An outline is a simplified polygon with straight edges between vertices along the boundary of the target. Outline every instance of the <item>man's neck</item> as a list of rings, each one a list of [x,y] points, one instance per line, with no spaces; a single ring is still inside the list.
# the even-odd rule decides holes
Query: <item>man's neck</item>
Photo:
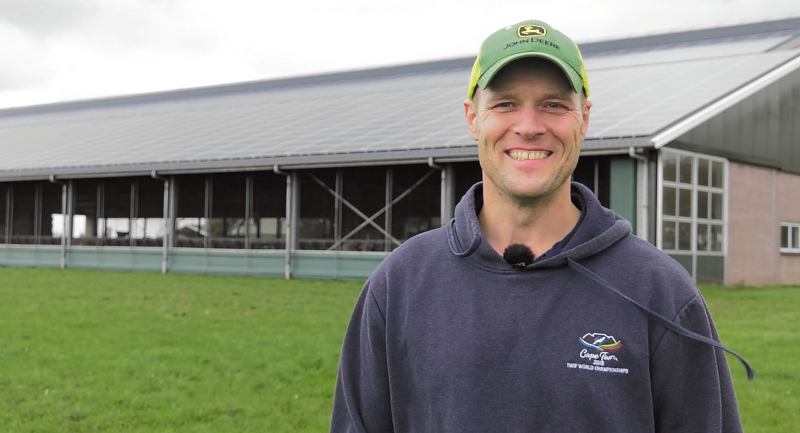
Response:
[[[484,183],[483,206],[479,214],[479,221],[485,236],[493,248],[501,255],[506,247],[517,242],[529,246],[537,257],[548,251],[555,243],[563,239],[574,227],[580,219],[581,211],[572,203],[569,184],[567,184],[551,197],[521,202],[512,201],[495,193]]]

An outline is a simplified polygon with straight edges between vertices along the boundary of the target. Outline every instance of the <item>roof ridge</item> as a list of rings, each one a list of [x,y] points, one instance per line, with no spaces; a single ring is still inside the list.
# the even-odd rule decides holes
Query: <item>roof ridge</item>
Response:
[[[711,41],[717,39],[767,33],[774,33],[784,31],[795,31],[796,34],[800,34],[800,17],[796,17],[778,20],[749,23],[710,28],[663,33],[652,35],[628,37],[602,41],[579,43],[583,55],[626,49],[653,47],[661,45],[690,42]]]

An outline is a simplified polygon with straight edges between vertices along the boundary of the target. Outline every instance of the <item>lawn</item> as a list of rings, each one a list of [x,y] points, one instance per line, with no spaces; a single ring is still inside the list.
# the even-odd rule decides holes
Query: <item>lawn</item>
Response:
[[[756,371],[756,380],[748,382],[743,368],[736,358],[727,356],[732,373],[746,433],[789,433],[798,431],[800,424],[800,334],[797,329],[800,324],[800,287],[725,287],[703,286],[701,290],[717,325],[723,343],[737,351],[753,365]]]
[[[188,275],[0,268],[0,432],[84,432],[107,431],[142,432],[318,432],[327,431],[342,335],[361,283]],[[800,287],[724,288],[710,286],[702,288],[724,342],[746,357],[757,370],[756,381],[747,382],[744,370],[735,358],[729,357],[747,433],[789,433],[800,423],[800,375],[797,368],[800,357],[800,338],[795,328],[800,322]]]
[[[0,268],[0,432],[124,431],[129,432],[322,432],[328,429],[336,370],[344,330],[362,282],[292,281],[259,278],[19,269]]]

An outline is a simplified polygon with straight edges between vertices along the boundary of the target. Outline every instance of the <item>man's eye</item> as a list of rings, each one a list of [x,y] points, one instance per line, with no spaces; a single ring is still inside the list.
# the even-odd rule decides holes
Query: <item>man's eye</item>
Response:
[[[546,107],[550,109],[559,109],[563,108],[563,105],[559,103],[553,102],[549,102],[551,103],[546,104]]]
[[[510,102],[502,102],[495,105],[494,108],[509,108],[513,106],[514,105]]]

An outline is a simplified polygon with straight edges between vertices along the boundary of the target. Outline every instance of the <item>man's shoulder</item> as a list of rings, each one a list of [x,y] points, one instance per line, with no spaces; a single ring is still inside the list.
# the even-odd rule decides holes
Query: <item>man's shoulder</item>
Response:
[[[619,241],[615,254],[627,259],[631,263],[645,268],[662,269],[673,272],[686,272],[684,268],[674,259],[652,244],[647,241],[630,233]]]
[[[626,287],[630,294],[636,297],[643,296],[657,303],[666,303],[675,306],[683,304],[696,296],[698,292],[693,279],[687,270],[676,260],[646,241],[633,235],[628,235],[606,251],[603,257],[599,257],[597,265],[598,272],[605,274],[609,279],[614,280],[622,287]]]
[[[381,264],[378,269],[383,270],[391,269],[397,267],[404,268],[409,264],[429,260],[444,253],[447,248],[446,233],[444,228],[437,228],[415,235],[404,242],[391,252]]]
[[[445,229],[438,228],[418,234],[408,239],[389,254],[370,275],[367,285],[378,301],[385,299],[389,292],[398,293],[403,292],[403,288],[415,285],[419,280],[431,276],[432,268],[440,269],[442,266],[437,266],[451,254],[447,244]]]

